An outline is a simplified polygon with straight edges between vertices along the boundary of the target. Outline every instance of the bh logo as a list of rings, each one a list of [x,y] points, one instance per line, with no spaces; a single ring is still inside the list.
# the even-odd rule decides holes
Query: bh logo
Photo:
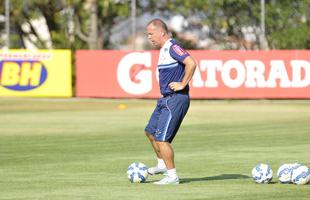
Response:
[[[23,91],[31,90],[36,88],[40,86],[46,81],[47,75],[47,71],[45,67],[42,63],[38,61],[12,60],[3,60],[5,61],[0,61],[0,85],[4,87],[12,90]]]

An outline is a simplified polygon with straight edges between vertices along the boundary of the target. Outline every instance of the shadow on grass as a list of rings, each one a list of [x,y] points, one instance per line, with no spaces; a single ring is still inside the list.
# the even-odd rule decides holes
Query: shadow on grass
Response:
[[[209,181],[219,180],[236,179],[246,179],[251,178],[250,176],[239,174],[221,174],[221,175],[205,177],[191,178],[181,178],[180,180],[180,184],[192,182]]]

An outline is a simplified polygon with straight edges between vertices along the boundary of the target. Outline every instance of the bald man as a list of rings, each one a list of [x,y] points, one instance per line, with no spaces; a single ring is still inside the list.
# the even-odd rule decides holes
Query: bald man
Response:
[[[159,181],[153,183],[158,185],[169,184],[179,184],[179,178],[176,171],[174,159],[174,152],[171,144],[180,126],[182,121],[186,114],[190,104],[189,89],[189,83],[194,73],[196,66],[195,60],[173,39],[171,38],[166,24],[161,19],[152,19],[147,25],[147,35],[149,40],[154,47],[160,49],[159,59],[157,67],[159,71],[159,84],[162,97],[157,102],[156,108],[155,108],[145,129],[145,133],[151,143],[157,157],[157,165],[148,169],[148,173],[152,175],[165,173],[165,177]]]

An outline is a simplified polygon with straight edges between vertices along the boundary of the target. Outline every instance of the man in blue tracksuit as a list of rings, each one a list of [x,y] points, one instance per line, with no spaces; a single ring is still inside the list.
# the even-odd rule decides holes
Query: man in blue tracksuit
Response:
[[[158,100],[157,105],[145,129],[146,136],[149,138],[157,157],[157,165],[148,169],[148,173],[152,175],[160,173],[164,173],[167,175],[161,180],[154,183],[157,184],[179,184],[179,179],[176,170],[174,160],[174,153],[171,144],[190,105],[189,90],[189,86],[188,84],[194,73],[196,66],[194,59],[174,40],[170,36],[167,26],[161,19],[152,19],[147,25],[147,35],[149,40],[155,48],[160,48],[160,52],[158,61],[159,79],[160,90],[162,97]]]

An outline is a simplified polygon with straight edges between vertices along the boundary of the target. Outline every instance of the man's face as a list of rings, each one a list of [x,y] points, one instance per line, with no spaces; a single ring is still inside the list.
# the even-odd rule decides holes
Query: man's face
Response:
[[[161,47],[161,43],[162,31],[158,28],[151,24],[147,26],[147,33],[148,39],[154,47],[159,48]]]

